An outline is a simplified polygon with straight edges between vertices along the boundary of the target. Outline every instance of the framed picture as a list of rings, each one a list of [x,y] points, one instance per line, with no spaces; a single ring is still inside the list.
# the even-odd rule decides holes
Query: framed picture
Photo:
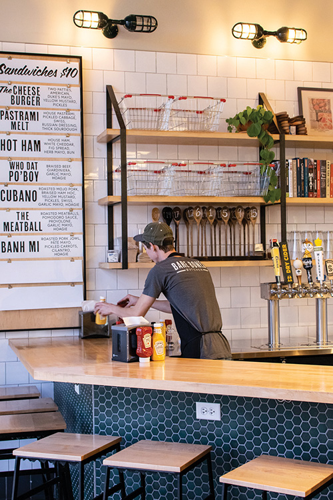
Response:
[[[333,111],[333,89],[313,88],[306,88],[298,87],[298,91],[299,113],[305,117],[308,135],[312,135],[329,136],[333,135],[333,119],[332,115]]]

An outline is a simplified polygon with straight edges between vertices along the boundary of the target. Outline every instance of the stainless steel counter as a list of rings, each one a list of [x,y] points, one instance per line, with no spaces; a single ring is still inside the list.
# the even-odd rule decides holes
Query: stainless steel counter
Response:
[[[280,347],[272,349],[268,345],[267,337],[266,339],[257,339],[252,341],[248,340],[237,340],[230,342],[233,359],[242,360],[260,358],[282,358],[304,356],[312,356],[333,355],[333,342],[325,345],[316,345],[315,340],[303,340],[300,338],[291,339],[287,341],[282,341]]]

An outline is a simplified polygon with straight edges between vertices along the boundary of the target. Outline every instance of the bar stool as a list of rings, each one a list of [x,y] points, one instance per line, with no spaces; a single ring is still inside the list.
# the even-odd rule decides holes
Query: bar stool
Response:
[[[72,488],[70,480],[69,468],[69,464],[77,464],[79,476],[78,496],[79,500],[84,500],[84,466],[88,463],[115,450],[119,451],[120,447],[121,437],[107,436],[64,433],[60,432],[31,443],[24,446],[13,451],[15,457],[15,464],[12,494],[12,500],[22,498],[18,494],[18,487],[20,472],[20,463],[21,459],[28,459],[32,461],[40,461],[42,465],[46,466],[46,474],[47,476],[48,462],[53,463],[57,472],[57,476],[44,482],[45,483],[34,488],[22,496],[25,498],[32,496],[45,489],[47,496],[53,498],[52,493],[51,486],[58,483],[60,498],[72,499]],[[125,490],[124,486],[123,475],[120,473],[120,482],[114,486],[109,490],[111,494],[121,490],[123,498],[125,495]],[[103,498],[100,494],[97,498]]]
[[[262,490],[262,500],[267,500],[267,492],[281,493],[302,498],[310,499],[317,495],[333,483],[333,467],[329,465],[266,455],[263,455],[249,462],[220,477],[219,481],[223,484],[222,496],[223,500],[227,500],[227,491],[228,485],[233,485]]]
[[[182,500],[182,479],[185,474],[204,461],[207,461],[210,493],[205,499],[215,499],[211,459],[211,446],[168,442],[150,441],[142,440],[107,458],[103,462],[107,467],[103,500],[107,500],[109,496],[108,489],[110,473],[110,468],[116,468],[120,472],[126,470],[130,470],[140,472],[141,486],[131,493],[123,498],[123,500],[134,498],[140,494],[142,499],[145,499],[145,473],[150,472],[168,473],[176,476],[178,484],[178,499]]]
[[[21,386],[17,387],[8,387],[0,388],[0,401],[16,400],[23,399],[32,399],[40,397],[40,393],[36,386]]]

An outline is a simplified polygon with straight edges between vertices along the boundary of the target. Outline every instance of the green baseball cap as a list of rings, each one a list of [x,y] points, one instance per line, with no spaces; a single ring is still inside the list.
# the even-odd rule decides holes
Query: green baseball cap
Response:
[[[148,224],[145,228],[143,233],[138,235],[134,236],[134,240],[140,242],[148,242],[154,245],[164,246],[162,245],[165,244],[165,240],[169,240],[167,244],[173,243],[174,238],[172,230],[169,225],[163,222],[153,222]]]

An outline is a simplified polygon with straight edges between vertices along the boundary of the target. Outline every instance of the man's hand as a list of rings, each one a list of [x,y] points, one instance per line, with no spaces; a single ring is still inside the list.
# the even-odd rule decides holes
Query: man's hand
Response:
[[[111,304],[103,302],[97,302],[95,305],[94,310],[94,314],[98,313],[103,316],[107,316],[113,313],[113,304]]]
[[[139,297],[129,294],[128,294],[118,302],[117,303],[118,306],[123,307],[130,307],[136,305],[137,301],[138,301]]]

